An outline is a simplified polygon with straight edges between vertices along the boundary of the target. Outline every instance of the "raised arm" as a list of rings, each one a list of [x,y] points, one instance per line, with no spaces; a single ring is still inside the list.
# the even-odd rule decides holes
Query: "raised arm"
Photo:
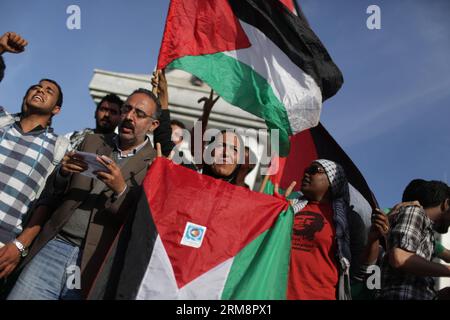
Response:
[[[160,143],[162,148],[162,152],[164,156],[168,156],[174,147],[175,145],[172,140],[171,137],[172,132],[170,123],[171,121],[169,108],[168,95],[168,86],[164,70],[158,70],[153,73],[153,76],[151,80],[153,88],[153,92],[157,95],[161,103],[161,110],[162,108],[161,116],[159,120],[161,124],[154,130],[154,145]]]
[[[203,97],[198,100],[198,104],[199,103],[203,102],[203,111],[202,115],[194,125],[191,131],[191,154],[195,156],[195,143],[197,142],[201,144],[201,149],[202,154],[205,146],[205,141],[203,141],[204,134],[208,125],[210,114],[213,107],[220,97],[221,96],[214,97],[214,91],[211,89],[209,97]],[[196,136],[196,132],[201,132],[201,137]],[[198,166],[202,166],[201,164],[197,164]],[[202,159],[203,161],[203,156]]]
[[[19,35],[13,32],[7,32],[0,37],[0,81],[2,81],[4,75],[4,71],[6,67],[2,56],[4,52],[14,53],[16,54],[24,51],[26,46],[29,43]]]

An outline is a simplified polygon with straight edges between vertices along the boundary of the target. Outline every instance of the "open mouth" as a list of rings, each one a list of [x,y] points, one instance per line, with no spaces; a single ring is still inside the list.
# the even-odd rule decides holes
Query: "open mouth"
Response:
[[[42,97],[38,95],[34,95],[32,98],[32,100],[41,101],[39,102],[44,102],[44,101],[43,97]]]

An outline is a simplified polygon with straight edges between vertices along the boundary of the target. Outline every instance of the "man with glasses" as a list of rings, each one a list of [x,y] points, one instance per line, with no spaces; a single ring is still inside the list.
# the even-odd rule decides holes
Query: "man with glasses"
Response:
[[[121,108],[123,101],[117,95],[113,94],[105,95],[97,105],[95,112],[95,117],[96,125],[95,129],[88,128],[78,131],[71,132],[65,135],[66,138],[70,140],[70,144],[69,151],[76,150],[81,144],[87,135],[95,133],[98,134],[112,134],[117,127],[121,118]]]
[[[138,89],[131,94],[121,108],[121,118],[118,135],[91,134],[86,137],[79,150],[97,155],[96,159],[102,168],[94,172],[96,177],[83,175],[89,166],[84,155],[77,152],[71,152],[66,155],[59,169],[49,180],[47,194],[53,194],[59,190],[64,191],[57,196],[41,199],[40,204],[32,218],[41,219],[43,215],[51,215],[34,242],[29,254],[20,266],[22,272],[10,294],[7,299],[79,299],[86,296],[90,286],[98,272],[109,249],[128,214],[134,211],[134,206],[137,202],[140,191],[139,187],[145,176],[149,166],[157,154],[146,135],[158,128],[161,111],[160,102],[150,90]],[[77,281],[77,276],[81,272],[81,281]],[[29,226],[36,225],[31,220]]]

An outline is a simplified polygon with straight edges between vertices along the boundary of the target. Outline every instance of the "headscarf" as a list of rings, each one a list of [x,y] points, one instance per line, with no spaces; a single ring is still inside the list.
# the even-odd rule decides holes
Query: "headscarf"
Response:
[[[330,160],[322,159],[313,161],[313,163],[317,163],[321,165],[324,169],[328,179],[330,185],[331,193],[331,198],[333,203],[338,202],[349,203],[349,189],[348,182],[346,177],[345,172],[342,166]],[[299,212],[307,205],[308,201],[304,196],[302,196],[294,202],[293,208],[295,213]]]
[[[329,160],[320,159],[313,162],[321,165],[324,169],[329,181],[331,190],[331,197],[333,213],[333,219],[336,232],[337,249],[338,259],[340,263],[341,270],[344,270],[344,273],[348,273],[351,259],[350,239],[349,218],[351,213],[349,190],[349,185],[344,170],[341,165]],[[308,201],[303,195],[298,199],[295,200],[292,206],[296,214],[302,210],[308,203]]]

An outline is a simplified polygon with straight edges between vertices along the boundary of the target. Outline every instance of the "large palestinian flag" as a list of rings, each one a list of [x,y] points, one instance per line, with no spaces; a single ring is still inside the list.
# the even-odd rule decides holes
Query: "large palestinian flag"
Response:
[[[260,193],[256,193],[204,175],[175,164],[164,158],[159,158],[152,165],[143,183],[144,192],[131,223],[122,230],[109,281],[103,288],[108,287],[109,294],[91,294],[91,298],[140,299],[286,299],[293,214],[286,200]],[[103,286],[97,282],[95,290]]]
[[[353,207],[354,211],[358,213],[367,229],[369,228],[371,223],[370,219],[373,208],[378,207],[376,199],[362,174],[350,158],[323,126],[320,122],[316,127],[306,130],[291,137],[291,149],[288,157],[275,157],[269,172],[270,178],[265,188],[264,192],[268,194],[273,194],[274,184],[278,184],[282,190],[288,188],[292,181],[297,181],[294,191],[298,192],[300,188],[305,169],[310,165],[313,160],[322,159],[328,159],[340,164],[344,169],[348,179],[350,192],[350,203]],[[293,198],[299,194],[293,193]]]
[[[280,139],[280,155],[287,155],[289,148],[289,136],[318,124],[322,102],[336,93],[343,83],[342,74],[332,60],[324,46],[308,25],[302,15],[297,16],[278,0],[172,0],[169,10],[158,62],[158,69],[167,67],[185,70],[203,80],[226,101],[264,119],[269,129],[279,129]]]

